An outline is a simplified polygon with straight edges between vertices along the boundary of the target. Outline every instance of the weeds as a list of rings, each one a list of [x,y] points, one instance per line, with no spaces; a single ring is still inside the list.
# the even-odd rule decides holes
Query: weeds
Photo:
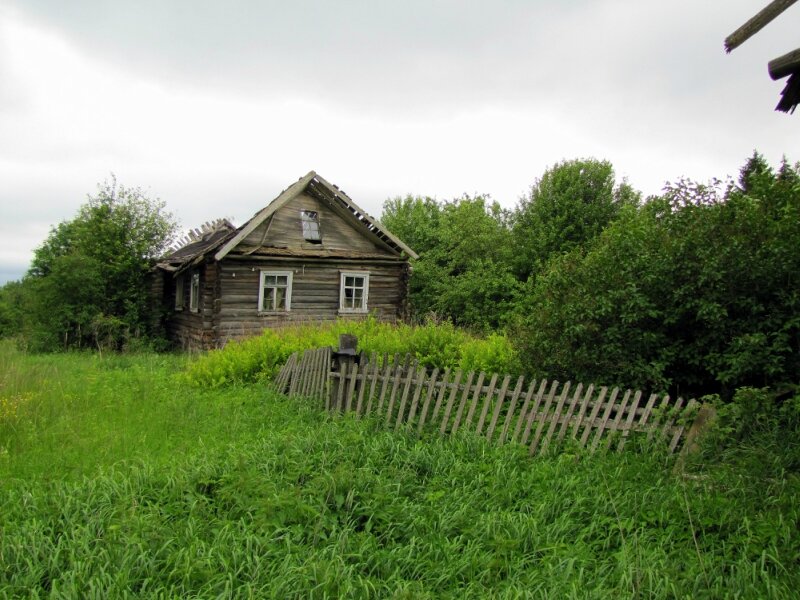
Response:
[[[84,354],[36,358],[2,355],[0,359],[17,374],[0,388],[2,395],[33,393],[23,418],[31,420],[22,438],[3,438],[9,445],[0,485],[0,597],[104,597],[471,598],[502,597],[791,598],[800,585],[798,526],[800,522],[800,485],[795,473],[744,471],[750,463],[703,456],[690,478],[673,475],[668,457],[654,450],[601,453],[585,459],[574,451],[531,459],[523,447],[496,447],[465,431],[452,436],[387,432],[378,421],[326,416],[316,405],[271,394],[259,385],[226,387],[225,391],[188,389],[174,374],[182,369],[182,360],[148,355],[102,359]],[[48,374],[50,381],[37,392],[29,373]],[[118,446],[109,433],[128,441]],[[46,442],[59,431],[59,444]],[[79,422],[92,424],[77,433]]]

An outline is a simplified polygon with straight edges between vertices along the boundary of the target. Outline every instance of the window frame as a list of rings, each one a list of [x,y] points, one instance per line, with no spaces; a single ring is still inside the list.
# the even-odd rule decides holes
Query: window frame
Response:
[[[177,311],[183,311],[185,307],[185,277],[182,272],[175,280],[175,296],[174,309]]]
[[[257,310],[259,314],[277,314],[291,312],[291,303],[293,283],[293,271],[288,271],[261,269],[259,277],[259,286]],[[267,276],[283,277],[287,277],[287,281],[285,299],[285,308],[281,309],[267,308],[264,307],[265,292],[265,280]],[[276,288],[281,286],[275,286]]]
[[[322,244],[322,237],[319,216],[319,211],[301,209],[300,212],[301,229],[304,241],[314,244]],[[316,231],[316,237],[312,237],[314,230]]]
[[[340,283],[339,306],[339,312],[347,314],[362,314],[368,312],[369,281],[370,271],[340,271]],[[358,308],[353,307],[349,308],[345,306],[346,290],[346,277],[355,277],[363,279],[363,291],[362,302],[363,306]],[[357,289],[354,285],[352,289]]]
[[[189,308],[190,312],[196,313],[199,312],[200,298],[200,276],[199,272],[193,272],[190,281]]]

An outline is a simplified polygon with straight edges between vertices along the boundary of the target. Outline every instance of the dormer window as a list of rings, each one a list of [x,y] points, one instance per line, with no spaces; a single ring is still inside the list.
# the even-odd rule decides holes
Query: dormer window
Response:
[[[313,243],[321,244],[321,237],[319,225],[319,217],[318,212],[314,211],[300,210],[303,236],[304,240]]]

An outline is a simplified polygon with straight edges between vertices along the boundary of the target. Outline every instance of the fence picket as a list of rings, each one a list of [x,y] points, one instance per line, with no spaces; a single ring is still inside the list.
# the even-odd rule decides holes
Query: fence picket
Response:
[[[424,383],[427,373],[425,367],[418,369],[419,374],[415,386],[414,392],[406,421],[406,422],[410,426],[413,420]],[[400,427],[401,420],[399,418],[395,429]],[[400,411],[400,415],[403,416],[404,404]]]
[[[399,429],[403,420],[410,390],[409,384],[407,383],[406,388],[402,397],[395,426],[395,430]],[[422,383],[422,380],[425,375],[425,369],[416,366],[410,370],[408,378],[409,383],[411,381],[412,375],[417,374],[416,382],[412,385],[415,389],[415,395],[418,395],[418,391]]]
[[[450,369],[446,368],[440,384],[433,380],[432,381],[420,416],[420,420],[418,426],[418,434],[421,434],[424,426],[431,400],[436,391],[437,385],[440,385],[439,392],[436,403],[436,407],[433,412],[434,416],[441,402],[450,374]],[[432,416],[432,422],[435,417]]]
[[[446,407],[440,427],[440,433],[445,434],[455,397],[459,389],[459,383],[463,372],[460,370],[456,372],[456,376]],[[470,372],[470,376],[474,375]]]
[[[443,402],[447,392],[449,384],[449,377],[450,369],[448,368],[445,373],[445,376],[442,382],[439,394],[438,394],[437,398],[431,418],[431,423],[435,423],[437,417],[440,411]]]
[[[547,380],[543,379],[540,384],[534,404],[526,417],[526,424],[520,444],[526,445],[529,438],[534,420],[538,414],[538,410],[547,388]],[[557,386],[557,381],[553,383]]]
[[[613,433],[620,430],[622,421],[622,417],[627,407],[632,391],[629,389],[625,392],[621,406],[616,409],[615,418],[610,428],[611,434],[607,436],[605,447],[606,451],[610,448],[613,442]]]
[[[558,424],[565,403],[571,386],[571,382],[567,381],[564,386],[549,426],[547,433],[542,442],[540,453],[544,453],[547,449]]]
[[[517,442],[519,435],[522,430],[522,427],[525,422],[527,411],[529,407],[531,399],[535,393],[537,381],[534,378],[530,383],[522,407],[520,411],[512,438],[511,442]]]
[[[592,397],[594,392],[594,385],[590,384],[587,389],[580,407],[579,411],[572,428],[572,438],[577,441],[578,435]]]
[[[398,366],[394,378],[385,416],[385,421],[388,426],[391,419],[393,409],[398,390],[402,381],[402,375],[407,370],[407,366]],[[408,354],[405,362],[408,364]]]
[[[506,375],[502,384],[500,392],[498,394],[495,409],[489,426],[487,430],[486,437],[487,441],[491,441],[499,416],[501,410],[507,393],[511,378],[511,375]]]
[[[361,416],[361,412],[363,407],[363,400],[365,395],[365,391],[368,386],[368,380],[370,380],[370,372],[372,368],[372,363],[369,359],[362,357],[364,361],[363,364],[363,373],[355,410],[357,416]],[[371,357],[374,359],[376,353],[372,352]]]
[[[590,415],[580,439],[580,447],[584,448],[595,425],[595,421],[598,415],[604,400],[607,393],[607,387],[603,386],[600,390],[598,396],[593,405]]]
[[[611,396],[607,404],[600,424],[597,428],[590,451],[594,453],[598,445],[603,432],[610,417],[611,412],[614,408],[616,398],[619,392],[619,388],[615,387],[612,391]]]
[[[538,445],[542,431],[547,421],[547,417],[559,383],[558,381],[553,381],[550,393],[549,393],[544,407],[541,413],[541,418],[537,419],[538,423],[534,438],[530,445],[529,454],[534,454]]]
[[[395,355],[394,362],[387,361],[378,402],[375,412],[376,416],[380,416],[385,400],[385,395],[388,385],[391,380],[391,374],[392,370],[400,370],[397,365],[398,359],[397,355]]]
[[[574,411],[582,392],[583,385],[579,382],[575,389],[572,399],[564,416],[556,439],[558,443],[562,442],[569,427]]]
[[[679,397],[668,414],[668,417],[665,422],[661,432],[661,439],[665,438],[672,432],[674,420],[680,415],[682,406],[684,401],[682,397]]]
[[[355,389],[358,379],[359,366],[358,362],[354,362],[352,365],[351,371],[349,375],[350,381],[346,394],[346,403],[344,408],[344,412],[350,412],[352,408],[352,400],[355,393]]]
[[[494,373],[491,378],[488,390],[485,396],[484,401],[479,420],[476,426],[476,434],[481,435],[486,417],[490,406],[498,378],[498,374]]]
[[[464,387],[464,389],[455,418],[452,428],[451,433],[455,434],[458,430],[461,419],[462,418],[466,402],[471,390],[472,383],[475,373],[471,371],[468,376],[468,380]]]
[[[673,453],[678,445],[679,441],[685,430],[685,424],[681,421],[677,427],[669,447],[669,452]],[[694,409],[697,404],[696,400],[691,399],[683,411],[678,417],[682,421],[683,415],[689,413],[694,410]]]
[[[509,406],[501,433],[498,442],[499,445],[503,445],[507,437],[511,421],[515,413],[519,397],[523,389],[524,377],[520,376],[517,381]]]
[[[467,428],[471,425],[478,401],[483,388],[483,384],[486,374],[482,371],[479,375],[478,381],[476,385],[466,419],[464,427]]]
[[[658,408],[653,421],[650,426],[647,437],[648,442],[652,440],[661,421],[661,420],[666,418],[670,399],[670,395],[665,395],[662,400]]]
[[[633,424],[637,409],[642,397],[642,392],[637,390],[632,404],[619,441],[617,447],[617,452],[621,452],[624,446],[626,439]]]
[[[428,383],[428,391],[426,394],[426,399],[424,402],[424,406],[426,409],[432,394],[435,389],[435,383],[438,376],[439,369],[435,368],[431,374]],[[408,423],[412,423],[417,411],[419,398],[421,397],[420,392],[423,386],[420,386],[415,396],[410,409]]]

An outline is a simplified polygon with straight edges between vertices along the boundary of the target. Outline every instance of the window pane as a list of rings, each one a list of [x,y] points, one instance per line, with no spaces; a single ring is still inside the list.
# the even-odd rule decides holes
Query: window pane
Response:
[[[286,306],[285,288],[275,288],[275,301],[274,310],[285,310]]]
[[[276,276],[275,279],[275,283],[280,286],[285,287],[288,285],[288,276]]]

